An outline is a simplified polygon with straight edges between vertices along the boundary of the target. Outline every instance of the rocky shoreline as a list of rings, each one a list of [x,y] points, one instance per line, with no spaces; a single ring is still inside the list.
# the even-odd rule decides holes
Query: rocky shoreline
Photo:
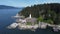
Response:
[[[56,25],[48,24],[42,25],[44,24],[40,25],[36,24],[37,25],[26,25],[19,23],[13,23],[6,28],[11,29],[17,28],[21,30],[27,30],[28,29],[34,31],[38,28],[45,29],[48,27],[46,26],[53,27],[53,30],[56,31],[60,30],[60,25]]]
[[[35,31],[37,28],[46,29],[48,25],[49,27],[52,27],[54,31],[59,31],[60,30],[60,25],[49,24],[50,23],[40,22],[39,20],[38,24],[35,23],[37,20],[34,18],[31,17],[31,14],[29,15],[30,16],[24,19],[21,19],[23,16],[19,16],[19,14],[17,14],[16,16],[13,17],[17,18],[16,22],[13,23],[7,27],[9,29],[14,29],[14,28],[17,28],[21,30],[26,30],[26,29],[29,29]],[[30,22],[29,24],[28,22]],[[28,24],[27,24],[28,23]]]

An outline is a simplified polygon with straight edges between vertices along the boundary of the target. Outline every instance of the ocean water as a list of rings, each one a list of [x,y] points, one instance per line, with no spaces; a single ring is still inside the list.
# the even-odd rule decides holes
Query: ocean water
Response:
[[[16,28],[17,29],[10,29],[6,28],[6,27],[16,21],[15,20],[15,19],[10,16],[15,16],[18,12],[22,10],[23,9],[0,9],[0,34],[60,34],[60,30],[59,32],[54,32],[51,27],[49,27],[46,29],[38,29],[40,28],[36,29],[36,31],[35,32],[30,30],[20,30]]]

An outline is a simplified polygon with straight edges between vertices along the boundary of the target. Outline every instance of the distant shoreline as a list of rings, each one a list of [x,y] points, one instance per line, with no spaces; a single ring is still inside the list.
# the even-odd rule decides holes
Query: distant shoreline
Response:
[[[0,5],[0,9],[20,9],[24,7],[14,7],[12,6]]]

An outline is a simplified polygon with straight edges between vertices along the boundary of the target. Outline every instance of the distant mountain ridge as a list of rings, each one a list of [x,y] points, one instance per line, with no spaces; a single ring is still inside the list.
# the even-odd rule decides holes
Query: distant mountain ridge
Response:
[[[18,7],[7,6],[5,5],[0,5],[0,9],[18,9]]]

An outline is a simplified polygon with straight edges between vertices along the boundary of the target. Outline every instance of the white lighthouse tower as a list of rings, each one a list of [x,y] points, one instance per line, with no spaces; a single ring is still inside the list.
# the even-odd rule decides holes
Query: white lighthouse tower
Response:
[[[30,13],[29,18],[31,18],[31,14]]]

